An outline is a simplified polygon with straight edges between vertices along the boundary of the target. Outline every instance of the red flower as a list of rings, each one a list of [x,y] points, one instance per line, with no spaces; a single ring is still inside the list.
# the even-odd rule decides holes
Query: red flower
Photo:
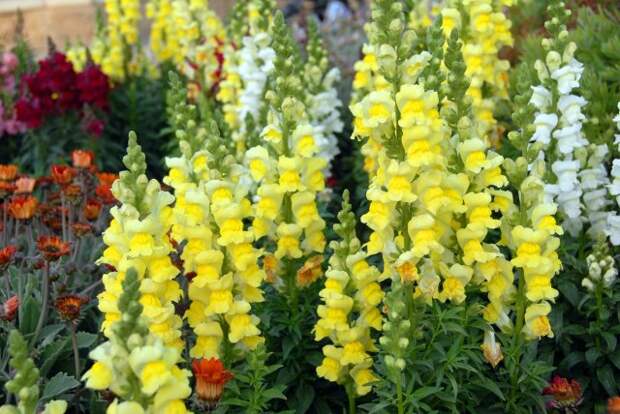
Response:
[[[209,359],[196,359],[192,361],[192,368],[196,381],[196,385],[195,390],[198,398],[202,400],[211,406],[215,406],[221,397],[224,385],[233,378],[233,375],[225,369],[223,363],[218,359],[213,358]]]
[[[84,150],[75,150],[71,153],[73,166],[77,168],[88,168],[92,165],[94,158],[94,154],[92,151]]]
[[[576,408],[582,403],[582,389],[580,383],[573,379],[569,380],[556,375],[553,378],[549,386],[543,389],[543,394],[552,396],[552,400],[549,402],[549,406],[553,408]]]
[[[92,199],[88,199],[84,207],[84,215],[87,220],[93,221],[97,219],[99,217],[102,205],[99,201]]]
[[[57,184],[62,185],[66,185],[70,183],[73,179],[76,173],[74,169],[71,167],[63,165],[53,165],[51,168],[51,174],[53,179]]]
[[[97,173],[97,177],[101,185],[106,185],[111,187],[116,180],[118,179],[118,175],[116,174],[103,172],[101,173]]]
[[[79,318],[82,305],[88,303],[88,299],[84,297],[77,295],[69,294],[58,297],[55,302],[55,307],[58,312],[62,318],[68,321],[74,321]]]
[[[103,73],[97,65],[90,64],[82,72],[77,75],[76,85],[79,92],[79,97],[82,103],[91,104],[101,109],[106,109],[108,104],[108,95],[110,88],[108,77]]]
[[[99,119],[95,118],[88,122],[86,126],[86,130],[87,132],[95,137],[100,137],[105,129],[105,125],[103,121]]]
[[[10,201],[9,206],[9,212],[11,216],[18,220],[27,220],[33,217],[36,212],[38,204],[38,200],[32,196],[16,196]]]
[[[14,245],[9,245],[0,250],[0,269],[4,268],[5,267],[9,264],[10,264],[17,249]]]
[[[11,321],[15,319],[17,311],[19,307],[20,303],[19,297],[16,294],[5,301],[0,308],[0,320]]]
[[[15,185],[9,182],[5,181],[0,181],[0,198],[3,198],[7,196],[12,193],[16,189]]]
[[[18,121],[24,123],[27,127],[31,129],[37,128],[42,125],[43,116],[43,112],[40,107],[39,100],[29,101],[24,98],[20,98],[15,104],[15,110]]]
[[[620,396],[614,396],[608,400],[607,408],[608,414],[620,414]]]
[[[0,181],[11,181],[15,179],[17,175],[18,169],[19,168],[15,165],[11,164],[6,165],[2,164],[0,164]]]
[[[56,236],[39,236],[37,243],[37,247],[47,261],[54,261],[59,259],[60,257],[68,255],[70,251],[70,244],[62,241],[62,239]]]

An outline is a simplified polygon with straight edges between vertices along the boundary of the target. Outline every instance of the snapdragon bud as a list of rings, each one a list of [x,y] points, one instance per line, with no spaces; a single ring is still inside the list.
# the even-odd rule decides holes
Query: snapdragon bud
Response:
[[[408,347],[409,343],[409,342],[408,338],[403,338],[405,337],[401,338],[400,337],[398,344],[399,347],[404,350]]]
[[[401,320],[400,327],[401,329],[406,330],[410,329],[411,325],[410,321],[408,320],[403,320],[402,322]]]
[[[582,281],[581,285],[589,291],[593,291],[594,290],[594,286],[593,282],[589,279],[588,278],[584,278]]]
[[[385,363],[388,368],[394,368],[395,364],[395,358],[391,355],[386,355],[385,358]]]
[[[552,72],[560,67],[560,66],[562,62],[562,58],[558,52],[556,51],[551,51],[547,54],[546,59],[546,63],[548,67]]]
[[[404,370],[406,366],[406,362],[401,358],[397,358],[396,361],[396,366],[399,370],[403,371]]]
[[[545,65],[541,60],[537,60],[534,65],[536,71],[539,79],[542,82],[546,81],[549,77],[549,73],[548,69]]]
[[[601,276],[601,269],[598,263],[595,262],[590,265],[589,270],[589,275],[591,279],[596,280],[600,280]]]
[[[391,339],[389,337],[383,336],[379,338],[379,342],[383,347],[387,347],[391,343]]]

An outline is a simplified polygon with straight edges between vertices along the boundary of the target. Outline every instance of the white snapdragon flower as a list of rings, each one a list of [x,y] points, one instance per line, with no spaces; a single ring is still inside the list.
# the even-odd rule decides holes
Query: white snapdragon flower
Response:
[[[533,93],[530,99],[529,103],[533,104],[536,108],[543,112],[548,109],[552,102],[552,93],[543,86],[539,85],[537,86],[532,86]]]
[[[551,136],[553,129],[557,126],[558,122],[558,118],[556,114],[552,114],[538,113],[535,118],[534,123],[536,129],[530,141],[533,142],[537,142],[546,145],[550,145]]]
[[[607,218],[608,229],[608,233],[611,243],[615,246],[620,246],[620,215],[616,214],[610,214]]]
[[[575,59],[572,59],[568,64],[554,70],[551,74],[551,78],[557,81],[558,85],[558,90],[561,95],[569,94],[572,90],[580,86],[579,82],[584,69],[584,65]]]
[[[552,170],[557,177],[560,193],[572,191],[579,185],[578,177],[578,173],[580,165],[578,160],[569,160],[563,161],[557,160],[552,165]]]
[[[580,219],[581,211],[581,197],[582,193],[579,188],[576,188],[571,191],[566,192],[562,191],[557,195],[557,202],[560,207],[561,211],[565,214],[567,218],[572,219]]]
[[[611,176],[613,180],[611,184],[608,185],[609,192],[612,196],[616,198],[616,202],[620,207],[620,159],[614,159],[612,165]]]
[[[588,141],[583,137],[581,122],[576,124],[573,124],[554,131],[553,136],[558,142],[558,148],[561,154],[569,155],[573,153],[575,149],[581,148],[587,145]]]
[[[585,120],[585,115],[581,112],[581,108],[585,106],[587,102],[583,97],[575,95],[562,95],[559,99],[558,104],[558,108],[562,114],[562,117],[560,121],[560,125],[572,125],[580,122]]]

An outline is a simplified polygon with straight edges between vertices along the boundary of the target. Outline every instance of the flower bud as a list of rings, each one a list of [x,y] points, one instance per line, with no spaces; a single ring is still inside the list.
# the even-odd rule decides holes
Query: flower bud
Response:
[[[408,339],[403,337],[404,338],[400,338],[398,344],[400,348],[404,350],[405,349],[407,348],[409,344],[409,340]]]
[[[395,363],[397,368],[402,371],[403,370],[405,369],[406,365],[406,363],[404,359],[400,358],[398,358]]]

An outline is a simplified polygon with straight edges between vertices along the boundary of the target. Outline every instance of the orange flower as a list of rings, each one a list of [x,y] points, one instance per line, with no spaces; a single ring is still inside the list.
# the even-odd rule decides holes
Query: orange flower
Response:
[[[608,403],[607,408],[608,414],[620,414],[620,396],[614,396],[608,400]]]
[[[0,269],[1,269],[7,266],[12,261],[13,257],[17,250],[17,249],[14,245],[9,245],[0,250]]]
[[[71,153],[73,166],[77,168],[88,168],[92,165],[94,158],[94,154],[92,151],[84,150],[75,150]]]
[[[28,194],[32,193],[36,184],[36,179],[29,177],[21,177],[15,181],[16,190],[14,191],[18,194]]]
[[[70,244],[67,242],[63,242],[62,239],[56,236],[39,236],[37,243],[37,247],[47,261],[54,261],[59,259],[60,257],[68,255],[70,251]]]
[[[199,399],[214,407],[221,397],[224,385],[234,376],[230,372],[225,369],[223,363],[217,358],[209,359],[196,359],[192,361],[192,368],[196,381],[196,393]]]
[[[86,223],[76,223],[72,224],[72,229],[74,233],[77,237],[81,237],[92,232],[92,227],[90,224]]]
[[[548,404],[553,408],[567,408],[576,409],[581,403],[583,399],[582,396],[582,389],[580,383],[573,379],[571,380],[555,375],[548,387],[544,388],[543,393],[545,395],[551,395],[553,399]]]
[[[82,305],[86,304],[89,300],[87,298],[77,295],[69,294],[58,297],[55,302],[55,307],[58,312],[62,318],[68,321],[74,321],[79,318]]]
[[[263,257],[263,268],[265,272],[266,276],[266,281],[269,283],[273,283],[276,281],[277,275],[278,261],[274,254],[270,254]]]
[[[71,184],[71,185],[64,186],[62,191],[65,196],[69,201],[74,202],[78,200],[81,194],[81,187],[78,185]]]
[[[301,268],[297,271],[297,282],[298,286],[303,287],[309,286],[321,276],[323,272],[321,265],[323,261],[323,257],[319,255],[318,256],[314,256],[308,259]]]
[[[104,204],[113,204],[117,201],[115,197],[111,191],[111,186],[104,184],[102,184],[98,186],[97,187],[95,191],[96,194]]]
[[[15,185],[10,182],[4,181],[0,181],[0,198],[3,198],[9,195],[14,191],[15,191]]]
[[[63,165],[53,165],[51,168],[51,174],[54,181],[59,185],[66,185],[70,183],[73,179],[76,173],[74,169],[71,167]]]
[[[16,294],[5,301],[0,308],[0,320],[9,321],[14,320],[18,310],[20,303],[19,297]]]
[[[97,177],[101,185],[106,185],[111,187],[114,182],[117,178],[118,180],[118,175],[116,174],[103,172],[101,173],[97,173]]]
[[[18,170],[18,169],[16,165],[10,164],[6,165],[0,164],[0,180],[3,181],[10,181],[14,180],[17,174]]]
[[[97,219],[99,217],[101,210],[102,205],[99,201],[92,199],[88,199],[84,207],[84,215],[87,220],[93,221]]]
[[[12,199],[9,204],[9,212],[11,216],[18,220],[27,220],[33,217],[36,212],[38,202],[36,198],[32,196],[17,196]]]

